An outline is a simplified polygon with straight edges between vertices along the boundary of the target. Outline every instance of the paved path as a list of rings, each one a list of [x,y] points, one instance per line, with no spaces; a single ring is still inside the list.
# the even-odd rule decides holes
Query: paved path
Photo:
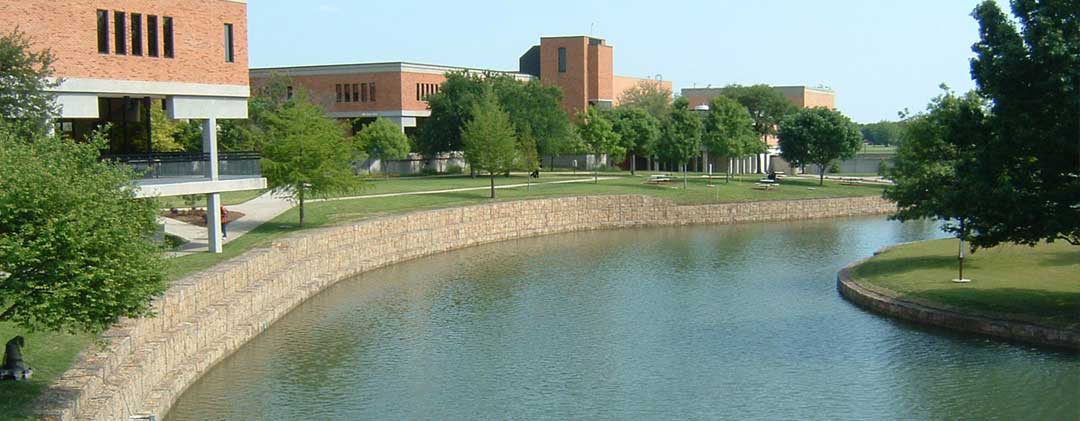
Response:
[[[225,207],[231,211],[237,211],[244,214],[242,218],[230,223],[227,228],[229,235],[225,243],[240,237],[293,207],[294,203],[286,198],[274,196],[272,190],[245,203]],[[208,250],[207,228],[164,217],[158,219],[164,223],[166,233],[181,237],[189,241],[173,252],[166,253],[170,257],[177,257]],[[381,198],[413,195],[420,195],[472,191],[489,190],[490,186],[435,190],[364,195],[325,199],[313,199],[306,202],[332,201]],[[532,183],[532,185],[580,183],[593,181],[592,177],[579,179]],[[528,187],[528,182],[519,184],[497,185],[496,189]],[[598,180],[609,180],[617,177],[599,177]]]

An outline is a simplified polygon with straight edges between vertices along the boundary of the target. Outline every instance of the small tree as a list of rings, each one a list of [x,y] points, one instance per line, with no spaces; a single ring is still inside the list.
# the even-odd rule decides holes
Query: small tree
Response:
[[[652,156],[661,134],[661,122],[643,109],[620,107],[611,112],[612,129],[621,139],[623,147],[630,152],[630,166],[631,176],[636,174],[636,161],[638,156]]]
[[[519,168],[529,174],[526,176],[527,184],[527,189],[531,191],[531,174],[540,168],[540,156],[538,152],[536,141],[529,134],[524,134],[519,137],[517,144],[517,157],[515,167]]]
[[[17,129],[0,121],[0,289],[0,321],[10,321],[30,330],[39,330],[98,333],[117,322],[120,317],[142,317],[150,314],[150,301],[166,289],[161,246],[152,240],[157,230],[157,201],[150,199],[136,199],[132,183],[136,176],[131,167],[100,161],[98,152],[107,142],[98,134],[88,143],[77,143],[38,133],[28,137],[16,133]]]
[[[181,152],[185,150],[185,145],[178,141],[178,136],[184,129],[182,125],[187,124],[174,121],[167,118],[164,111],[159,107],[151,106],[151,147],[154,152]]]
[[[684,190],[687,186],[686,162],[700,155],[703,126],[700,116],[689,109],[687,99],[679,98],[674,102],[671,114],[663,126],[662,137],[657,147],[657,152],[661,158],[673,163],[680,163],[683,174]]]
[[[25,136],[32,132],[43,132],[49,119],[57,113],[54,95],[47,91],[58,86],[63,82],[59,79],[52,79],[54,57],[49,49],[33,51],[31,39],[17,28],[0,37],[0,120],[8,120],[9,130],[16,126],[20,134]]]
[[[306,195],[324,196],[352,191],[360,186],[361,180],[354,175],[351,159],[352,146],[343,129],[339,124],[325,116],[321,108],[308,101],[304,92],[300,91],[295,98],[277,110],[263,115],[269,140],[263,150],[263,173],[267,176],[269,187],[279,193],[299,202],[299,225],[303,227],[305,212],[304,206]]]
[[[764,144],[755,134],[753,127],[753,122],[746,108],[737,102],[721,95],[710,102],[710,108],[704,119],[704,130],[703,143],[710,151],[729,158],[741,158],[752,154],[763,153],[765,148]],[[731,180],[732,171],[730,163],[727,167],[726,180]]]
[[[746,107],[754,122],[754,129],[760,139],[764,142],[768,135],[776,134],[778,125],[789,115],[796,111],[796,107],[782,93],[767,85],[760,84],[749,86],[731,85],[722,89],[723,95],[730,97]]]
[[[577,117],[578,133],[588,151],[594,155],[598,164],[593,166],[594,174],[594,183],[598,183],[597,167],[601,156],[606,153],[609,157],[625,155],[625,151],[618,134],[613,131],[612,124],[594,107],[590,107],[585,111],[579,113]]]
[[[385,169],[385,160],[398,160],[406,158],[409,152],[409,140],[397,125],[386,119],[379,117],[372,123],[364,127],[357,135],[357,142],[365,152],[383,161],[384,172],[388,178],[390,173]]]
[[[792,163],[811,163],[819,166],[819,185],[823,185],[823,177],[830,163],[836,160],[849,159],[855,156],[862,144],[862,136],[855,124],[840,112],[821,107],[800,110],[786,119],[780,126],[779,137],[782,158]]]
[[[501,109],[491,88],[486,88],[473,108],[471,121],[466,122],[461,132],[461,137],[467,162],[476,170],[488,172],[490,179],[490,197],[495,199],[495,175],[509,171],[514,164],[517,154],[518,147],[514,128],[510,122],[508,114]]]
[[[644,110],[659,121],[663,121],[670,115],[672,104],[672,92],[660,80],[642,80],[623,92],[618,99],[618,104],[620,108],[634,108]]]

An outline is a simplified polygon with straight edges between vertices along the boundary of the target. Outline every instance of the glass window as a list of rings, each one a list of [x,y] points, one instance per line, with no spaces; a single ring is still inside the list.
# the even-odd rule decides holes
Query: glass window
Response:
[[[293,98],[293,87],[291,86],[287,86],[286,93],[286,99],[288,100]]]
[[[109,54],[108,23],[108,10],[97,10],[97,35],[98,49],[99,53],[105,54]]]
[[[146,20],[147,30],[147,55],[151,57],[158,57],[159,53],[158,38],[158,17],[154,15],[149,15]]]
[[[341,84],[337,84],[335,85],[336,91],[336,102],[340,103],[343,102],[343,89]]]
[[[131,51],[132,55],[139,56],[143,55],[142,34],[142,15],[138,13],[131,13]]]
[[[127,55],[127,41],[126,18],[126,13],[117,11],[118,12],[114,12],[114,49],[116,54],[123,55]]]
[[[233,25],[227,22],[224,26],[225,57],[225,61],[232,64],[235,60],[234,53]]]
[[[343,85],[344,91],[344,102],[349,103],[347,102],[351,102],[351,85],[349,84],[345,84]]]
[[[163,34],[163,41],[164,45],[163,47],[164,57],[173,59],[174,55],[173,18],[167,16],[163,18],[163,26],[162,30]]]
[[[558,73],[566,73],[566,48],[560,47],[558,50]]]
[[[361,83],[360,89],[361,91],[361,102],[368,102],[369,99],[368,94],[368,84],[366,83]]]
[[[353,102],[360,102],[360,93],[358,84],[352,84],[352,98]]]
[[[421,100],[421,84],[417,83],[419,84],[416,84],[416,100],[419,101]]]
[[[369,90],[369,95],[368,95],[371,102],[375,102],[376,100],[376,93],[375,84],[376,83],[372,82],[368,84]]]

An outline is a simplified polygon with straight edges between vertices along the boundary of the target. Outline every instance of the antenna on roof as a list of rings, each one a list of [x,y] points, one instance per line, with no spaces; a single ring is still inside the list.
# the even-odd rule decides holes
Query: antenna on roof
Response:
[[[590,23],[589,36],[591,37],[593,36],[595,23],[593,22]]]

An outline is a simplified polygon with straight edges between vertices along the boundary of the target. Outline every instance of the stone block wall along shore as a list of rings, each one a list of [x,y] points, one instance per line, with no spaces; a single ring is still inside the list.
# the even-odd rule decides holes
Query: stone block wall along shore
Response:
[[[587,196],[504,202],[393,215],[343,225],[300,232],[273,242],[271,247],[251,250],[231,260],[178,281],[153,304],[157,317],[123,320],[103,335],[110,342],[104,349],[92,346],[80,354],[75,364],[56,381],[36,403],[37,413],[46,420],[116,420],[139,414],[164,415],[180,395],[204,373],[305,300],[338,281],[387,265],[479,244],[543,235],[589,230],[655,226],[780,221],[893,213],[895,205],[878,197],[816,199],[679,206],[670,201],[646,196]]]

